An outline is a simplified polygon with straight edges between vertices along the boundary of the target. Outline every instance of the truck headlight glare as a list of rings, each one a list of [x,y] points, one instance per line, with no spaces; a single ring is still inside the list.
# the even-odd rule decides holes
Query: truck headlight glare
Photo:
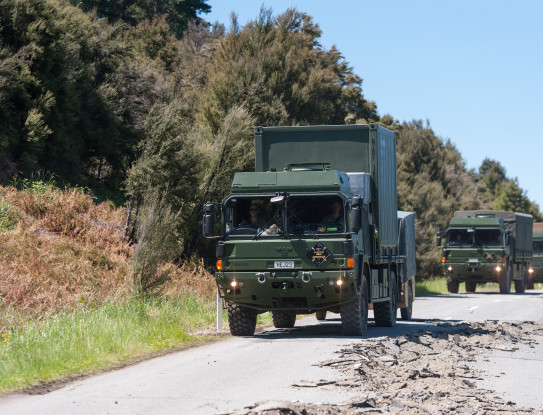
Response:
[[[449,272],[452,272],[453,269],[452,266],[450,266],[447,268]]]
[[[233,287],[236,287],[238,284],[236,280],[232,280],[230,285]]]
[[[502,271],[501,270],[501,268],[499,265],[495,267],[495,270],[498,272]]]
[[[341,279],[338,279],[336,282],[337,285],[340,286],[344,283],[343,282]]]

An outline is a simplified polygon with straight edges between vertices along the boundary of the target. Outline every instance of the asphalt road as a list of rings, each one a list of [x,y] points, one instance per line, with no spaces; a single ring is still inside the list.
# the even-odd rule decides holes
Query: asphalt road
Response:
[[[295,328],[286,330],[270,329],[249,338],[232,338],[224,341],[171,354],[108,373],[76,381],[50,393],[39,395],[14,394],[0,398],[0,413],[12,414],[209,414],[241,408],[265,400],[284,400],[317,403],[343,403],[351,397],[348,391],[339,392],[332,388],[294,388],[292,384],[303,381],[317,382],[337,379],[340,373],[329,368],[315,367],[317,363],[334,357],[334,352],[357,341],[356,337],[346,337],[342,335],[339,315],[330,314],[325,322],[317,322],[313,315],[299,320]],[[413,322],[400,321],[395,328],[377,328],[371,319],[366,339],[386,335],[395,336],[434,326],[439,321],[532,321],[543,323],[543,289],[522,294],[503,295],[492,293],[461,294],[417,298],[414,304]],[[482,386],[493,389],[519,404],[543,409],[541,389],[543,382],[543,347],[540,343],[535,349],[521,350],[519,354],[495,351],[478,363],[488,374]]]

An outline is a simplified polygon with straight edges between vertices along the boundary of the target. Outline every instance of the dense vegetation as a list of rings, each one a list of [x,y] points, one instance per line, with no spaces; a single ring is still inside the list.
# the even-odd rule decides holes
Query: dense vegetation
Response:
[[[391,115],[378,115],[377,104],[364,98],[361,79],[336,48],[325,50],[318,41],[322,32],[310,16],[292,8],[276,16],[264,8],[249,24],[240,27],[234,16],[228,28],[220,24],[209,24],[197,16],[210,10],[205,1],[117,1],[114,8],[100,0],[3,0],[0,4],[0,182],[6,185],[46,175],[58,184],[86,188],[101,199],[105,196],[130,209],[128,235],[136,239],[131,268],[138,291],[152,291],[171,275],[163,264],[211,257],[209,247],[198,237],[202,202],[223,198],[235,171],[253,169],[252,127],[256,125],[336,124],[378,122],[397,132],[399,208],[416,212],[419,277],[425,278],[439,273],[438,253],[434,246],[435,229],[443,229],[454,210],[483,207],[528,212],[542,220],[539,209],[497,161],[485,160],[478,171],[467,170],[456,147],[436,135],[429,125],[418,120],[399,122]],[[0,213],[0,224],[13,210],[3,198]]]

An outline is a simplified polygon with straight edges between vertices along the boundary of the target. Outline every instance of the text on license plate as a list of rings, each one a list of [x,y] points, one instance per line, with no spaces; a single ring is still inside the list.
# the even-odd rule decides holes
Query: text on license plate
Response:
[[[294,261],[274,261],[274,268],[276,269],[283,268],[281,269],[288,268],[294,268]]]

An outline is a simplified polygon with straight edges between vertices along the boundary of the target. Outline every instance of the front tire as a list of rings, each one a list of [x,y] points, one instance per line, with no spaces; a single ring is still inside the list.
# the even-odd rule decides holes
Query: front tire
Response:
[[[358,292],[356,298],[347,304],[341,306],[341,310],[340,312],[343,331],[345,336],[361,336],[365,334],[367,330],[368,312],[368,291],[367,282],[364,276],[362,276],[361,284]]]
[[[317,310],[315,314],[316,314],[316,318],[318,321],[322,321],[326,319],[327,311],[328,310]]]
[[[282,311],[272,311],[272,320],[275,328],[293,328],[295,324],[296,318],[296,314]]]
[[[477,283],[472,281],[467,281],[466,280],[465,285],[466,292],[470,292],[472,293],[476,292]]]
[[[447,285],[447,289],[449,293],[453,293],[454,294],[458,293],[459,289],[459,281],[448,278],[447,279],[446,283]]]
[[[511,277],[512,269],[510,264],[509,266],[507,266],[505,271],[499,277],[499,283],[500,293],[503,294],[508,294],[510,293],[511,283]]]
[[[228,317],[231,334],[235,336],[253,336],[256,328],[256,323],[257,315],[255,311],[246,307],[233,303],[228,303]]]
[[[515,288],[515,292],[518,293],[525,293],[526,288],[527,284],[527,273],[524,266],[522,268],[522,279],[520,280],[515,280],[514,282]]]
[[[386,301],[382,302],[374,303],[374,316],[376,325],[382,327],[392,327],[396,324],[397,308],[397,285],[395,275],[391,270],[390,274],[389,293],[390,299]]]

